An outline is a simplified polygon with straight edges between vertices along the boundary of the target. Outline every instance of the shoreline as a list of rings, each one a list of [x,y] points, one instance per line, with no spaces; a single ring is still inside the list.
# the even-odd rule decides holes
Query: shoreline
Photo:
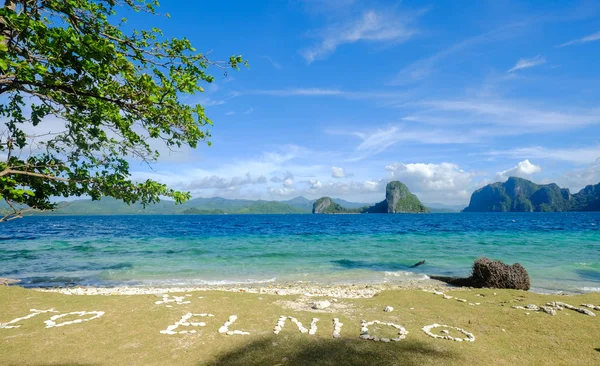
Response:
[[[437,291],[467,291],[478,290],[478,288],[453,286],[438,280],[429,279],[423,280],[407,281],[403,283],[342,284],[324,284],[304,282],[292,282],[270,283],[266,286],[262,283],[246,284],[170,286],[82,286],[46,288],[38,287],[27,287],[26,289],[39,292],[83,296],[155,295],[173,293],[206,292],[210,291],[234,293],[244,293],[264,295],[299,295],[309,297],[327,297],[347,299],[366,299],[371,298],[384,291],[407,290],[420,290],[428,292]],[[599,293],[594,291],[588,292],[558,291],[548,291],[534,288],[523,292],[541,295],[572,296]],[[496,289],[503,292],[505,289]]]
[[[309,297],[333,297],[350,299],[371,298],[382,291],[391,290],[424,290],[451,289],[460,290],[461,288],[449,286],[440,281],[430,280],[425,281],[421,280],[397,284],[382,283],[374,284],[322,284],[303,282],[292,282],[270,283],[266,286],[262,284],[242,284],[185,286],[116,286],[112,287],[92,286],[81,286],[58,288],[41,288],[29,287],[28,289],[40,292],[59,293],[69,295],[152,295],[168,293],[206,292],[211,291],[270,295],[301,295]]]

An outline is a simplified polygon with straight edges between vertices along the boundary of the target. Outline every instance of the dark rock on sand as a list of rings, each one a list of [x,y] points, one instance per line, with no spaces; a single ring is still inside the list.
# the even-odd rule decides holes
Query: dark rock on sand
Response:
[[[529,290],[530,286],[530,279],[528,274],[524,267],[518,263],[511,265],[507,265],[499,261],[494,261],[484,257],[476,260],[473,266],[473,272],[471,276],[473,287],[481,287],[505,289],[510,289]]]
[[[473,265],[473,271],[471,276],[467,278],[448,277],[438,276],[430,276],[430,278],[448,283],[455,286],[466,287],[485,288],[512,289],[517,289],[526,291],[530,289],[530,278],[524,267],[518,263],[511,265],[507,265],[500,261],[494,261],[484,257],[476,260]]]

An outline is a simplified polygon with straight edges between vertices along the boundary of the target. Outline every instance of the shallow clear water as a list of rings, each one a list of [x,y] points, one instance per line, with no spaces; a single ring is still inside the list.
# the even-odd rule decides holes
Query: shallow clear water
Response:
[[[302,280],[323,283],[401,282],[410,279],[426,278],[425,274],[468,276],[473,260],[482,255],[509,263],[520,262],[529,271],[534,289],[545,291],[600,291],[600,213],[492,213],[464,214],[392,215],[255,215],[29,217],[0,224],[0,277],[20,278],[25,286],[59,286],[73,284],[114,285],[189,285]],[[426,264],[414,269],[409,267],[420,260],[426,260]]]

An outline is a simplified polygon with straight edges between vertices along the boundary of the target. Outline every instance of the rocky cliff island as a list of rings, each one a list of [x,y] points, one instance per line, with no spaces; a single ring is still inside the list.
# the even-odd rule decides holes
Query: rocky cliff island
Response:
[[[334,201],[329,197],[323,197],[317,200],[313,205],[313,214],[341,214],[364,213],[425,213],[430,211],[420,201],[415,195],[411,193],[406,185],[398,181],[394,181],[387,184],[386,189],[386,199],[372,206],[367,206],[355,209],[348,209],[343,207]]]
[[[554,212],[577,211],[600,211],[600,184],[587,186],[576,194],[571,194],[569,189],[561,188],[555,183],[539,185],[525,179],[514,177],[510,177],[506,182],[490,184],[476,191],[472,194],[469,206],[463,212]]]

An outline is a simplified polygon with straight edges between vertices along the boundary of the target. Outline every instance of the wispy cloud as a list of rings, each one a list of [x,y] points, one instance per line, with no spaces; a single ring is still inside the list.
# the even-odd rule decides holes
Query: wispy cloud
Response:
[[[421,106],[422,110],[406,117],[411,120],[443,125],[456,125],[475,124],[481,128],[492,126],[504,127],[509,126],[514,128],[503,133],[513,135],[535,132],[545,132],[569,129],[591,125],[600,124],[600,109],[596,108],[576,109],[560,109],[555,106],[537,105],[520,101],[497,99],[476,99],[422,101],[414,105],[417,107]],[[477,133],[486,134],[485,130]],[[495,131],[501,134],[501,131]]]
[[[316,60],[323,59],[335,51],[339,45],[354,43],[361,41],[372,42],[402,42],[408,40],[416,34],[417,30],[411,26],[413,18],[406,16],[400,16],[390,13],[378,12],[371,10],[363,13],[361,17],[344,23],[335,24],[321,31],[321,41],[317,44],[300,52],[301,54],[309,64]]]
[[[407,94],[403,92],[368,91],[346,91],[341,89],[331,88],[291,88],[287,89],[278,89],[235,91],[231,93],[232,98],[247,95],[260,95],[282,97],[291,97],[295,96],[306,97],[337,97],[349,99],[372,99],[395,98],[406,98]]]
[[[514,67],[507,71],[510,73],[514,72],[518,70],[529,68],[544,64],[546,63],[546,59],[544,56],[538,55],[532,58],[522,58],[518,60]]]
[[[510,35],[509,31],[524,26],[524,23],[515,23],[494,29],[488,32],[471,37],[465,39],[426,58],[416,61],[400,70],[392,79],[390,84],[395,85],[403,85],[419,81],[425,79],[434,72],[438,64],[447,58],[458,54],[468,49],[487,42],[491,42],[500,39],[505,36]]]
[[[348,161],[359,161],[383,152],[400,143],[414,144],[435,145],[460,144],[474,142],[470,134],[458,134],[449,131],[438,129],[411,129],[401,125],[393,125],[382,128],[378,128],[368,131],[353,132],[339,131],[325,131],[333,135],[348,135],[357,137],[362,141],[355,147],[355,155],[346,160]]]
[[[258,95],[281,96],[338,96],[346,93],[343,91],[338,89],[316,88],[293,88],[291,89],[285,89],[263,90],[254,90],[242,92],[235,92],[234,96],[245,95]]]
[[[235,112],[233,111],[229,111],[224,114],[227,116],[235,115]]]
[[[247,114],[252,114],[254,112],[254,108],[251,107],[249,108],[243,112],[245,113],[243,114],[249,115]]]
[[[599,32],[577,39],[558,45],[557,47],[564,47],[573,45],[586,43],[600,40],[600,30]]]
[[[226,103],[224,100],[217,100],[210,98],[204,98],[199,101],[199,102],[202,106],[206,107],[210,107],[220,105],[222,105]]]
[[[445,59],[460,53],[465,50],[478,45],[495,40],[506,34],[510,30],[524,26],[524,23],[515,23],[500,27],[485,33],[465,39],[428,57],[417,61],[401,69],[393,78],[390,83],[393,85],[401,85],[419,81],[427,78],[430,74],[434,72],[436,65]]]
[[[589,164],[600,158],[600,145],[594,146],[571,148],[548,148],[537,146],[518,148],[506,150],[495,150],[484,153],[484,155],[493,156],[499,156],[519,158],[527,158],[546,159],[558,161],[563,161],[578,164]]]
[[[278,70],[282,69],[282,65],[272,59],[271,57],[267,56],[260,56],[263,58],[267,60],[274,68]]]

